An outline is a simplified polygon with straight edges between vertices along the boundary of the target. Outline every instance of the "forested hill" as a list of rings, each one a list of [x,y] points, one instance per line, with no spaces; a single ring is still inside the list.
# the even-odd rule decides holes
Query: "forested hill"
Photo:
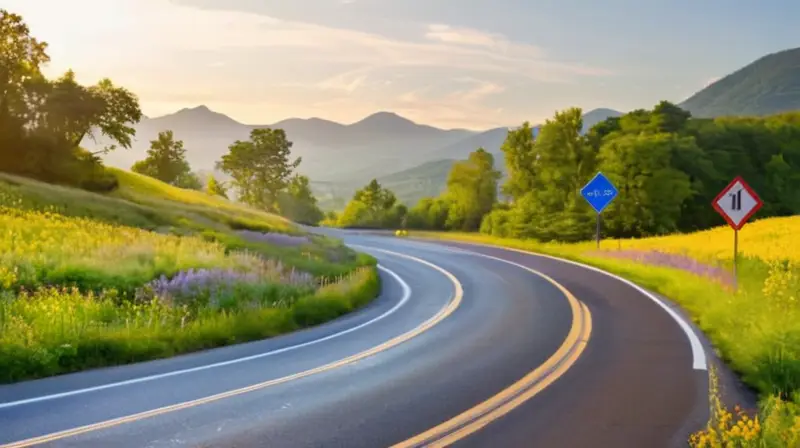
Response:
[[[679,106],[689,111],[696,117],[737,116],[761,116],[789,111],[800,110],[800,47],[767,55],[717,81],[694,95]]]
[[[468,159],[453,163],[442,194],[423,199],[409,210],[405,223],[413,229],[480,231],[499,237],[530,238],[541,240],[576,241],[591,238],[595,230],[595,213],[579,195],[580,188],[600,170],[607,175],[619,190],[619,195],[603,213],[603,234],[613,237],[637,237],[705,229],[724,223],[711,206],[714,197],[736,176],[742,175],[766,203],[756,217],[800,215],[800,112],[769,116],[704,119],[691,118],[688,112],[668,102],[661,102],[651,110],[638,110],[597,123],[586,135],[581,131],[581,109],[571,108],[558,113],[541,128],[536,139],[527,124],[509,132],[502,149],[508,177],[501,179],[499,161],[489,153],[476,151]],[[364,227],[371,225],[399,226],[399,222],[386,222],[374,203],[362,204],[355,198],[344,210],[337,224]],[[496,193],[498,185],[510,201],[499,201]],[[388,192],[374,193],[357,197],[392,197]],[[386,217],[401,215],[387,209]],[[386,185],[371,185],[376,192]]]

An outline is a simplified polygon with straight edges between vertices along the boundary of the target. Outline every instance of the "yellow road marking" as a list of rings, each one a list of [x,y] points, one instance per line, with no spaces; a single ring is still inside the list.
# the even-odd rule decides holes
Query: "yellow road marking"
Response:
[[[564,374],[578,359],[585,349],[591,334],[591,321],[589,309],[583,304],[581,304],[587,319],[581,339],[565,361],[557,367],[557,369],[530,388],[512,400],[457,431],[429,445],[431,447],[446,447],[476,432],[486,426],[493,421],[505,415],[546,388]]]
[[[573,320],[571,328],[565,340],[556,352],[541,365],[518,381],[489,399],[441,424],[434,427],[414,437],[394,445],[392,448],[410,448],[425,443],[425,446],[447,446],[475,432],[519,406],[561,377],[577,360],[584,350],[591,335],[591,316],[587,307],[576,299],[564,286],[545,274],[517,263],[502,260],[526,270],[546,280],[558,288],[566,297],[572,310]]]
[[[141,420],[148,418],[213,402],[262,389],[337,368],[360,360],[398,345],[409,340],[434,326],[453,313],[460,304],[463,298],[463,287],[456,277],[452,273],[437,265],[413,256],[381,249],[371,248],[373,250],[412,260],[430,267],[438,271],[444,275],[454,284],[455,290],[453,297],[448,304],[429,320],[412,330],[373,348],[332,363],[284,377],[275,379],[238,389],[206,397],[114,419],[36,437],[0,446],[0,448],[21,448],[54,441]]]

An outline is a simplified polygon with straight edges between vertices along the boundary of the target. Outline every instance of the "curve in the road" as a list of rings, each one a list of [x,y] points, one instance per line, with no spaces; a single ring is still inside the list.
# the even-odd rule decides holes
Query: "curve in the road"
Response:
[[[399,302],[384,313],[366,322],[329,335],[306,342],[285,347],[254,355],[183,369],[174,370],[159,374],[149,375],[128,380],[121,381],[90,387],[14,401],[0,403],[0,409],[8,408],[78,395],[119,387],[152,381],[160,379],[242,363],[283,353],[324,342],[353,332],[384,319],[395,312],[409,300],[412,293],[410,286],[398,275],[393,271],[378,264],[377,267],[391,276],[400,284],[404,292]]]
[[[541,365],[504,390],[476,406],[425,432],[393,446],[392,448],[409,448],[422,446],[431,447],[445,447],[467,437],[511,411],[543,390],[564,374],[577,360],[585,349],[591,336],[592,321],[589,309],[562,285],[548,275],[521,264],[493,256],[461,250],[461,254],[468,254],[494,260],[519,268],[544,279],[561,291],[568,301],[572,311],[573,323],[567,337],[557,351]]]
[[[455,289],[454,295],[445,307],[430,319],[414,329],[370,349],[340,360],[298,373],[198,399],[184,402],[139,413],[28,439],[0,446],[0,448],[19,448],[37,445],[144,419],[213,402],[262,389],[337,368],[360,360],[391,348],[415,337],[442,321],[456,310],[462,301],[463,295],[462,285],[453,274],[441,267],[422,259],[405,254],[378,248],[369,249],[414,261],[427,266],[441,273],[451,281]],[[382,267],[383,270],[399,281],[405,292],[400,302],[387,312],[361,325],[315,340],[265,353],[218,363],[156,375],[84,389],[0,404],[0,408],[5,408],[43,401],[142,382],[239,363],[260,358],[314,344],[346,334],[382,319],[395,311],[407,301],[411,294],[411,288],[402,278],[392,271]]]
[[[452,445],[459,448],[497,446],[685,446],[685,430],[694,428],[708,411],[705,351],[693,343],[698,334],[665,302],[632,283],[601,270],[562,259],[492,246],[363,236],[348,233],[345,243],[371,252],[413,288],[412,297],[389,318],[347,336],[264,360],[88,394],[0,411],[0,441],[32,440],[94,425],[96,429],[58,442],[68,446],[170,447],[179,444],[207,446],[301,446],[396,447]],[[363,310],[324,325],[290,335],[167,361],[78,374],[55,381],[38,381],[0,390],[7,402],[238,358],[321,338],[370,320],[396,305],[403,292],[391,274],[381,271],[386,286],[379,299]],[[387,351],[373,349],[394,342],[402,345]],[[419,325],[445,313],[434,326]]]
[[[708,368],[706,354],[700,339],[688,323],[672,308],[663,301],[650,292],[633,282],[629,280],[609,272],[590,265],[566,259],[539,253],[533,253],[529,251],[513,248],[473,242],[463,243],[459,242],[462,244],[505,250],[548,259],[577,266],[607,276],[627,285],[652,301],[664,310],[677,324],[685,334],[691,347],[692,355],[692,366],[694,370],[706,371]],[[496,257],[480,253],[459,249],[455,251],[464,254],[488,258],[518,266],[524,269],[528,269],[527,267]]]

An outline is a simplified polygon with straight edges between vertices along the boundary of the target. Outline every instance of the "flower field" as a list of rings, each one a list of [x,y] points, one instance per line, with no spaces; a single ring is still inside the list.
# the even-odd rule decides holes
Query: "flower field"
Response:
[[[673,235],[633,240],[610,240],[602,242],[603,246],[612,249],[619,248],[684,254],[698,260],[707,261],[730,261],[733,257],[734,232],[727,225],[705,231],[681,235]],[[759,220],[747,224],[739,233],[739,255],[745,258],[752,258],[764,261],[792,260],[800,262],[800,217],[783,217]]]
[[[174,192],[170,186],[153,181],[147,185],[170,193],[188,195],[193,202],[159,207],[141,203],[3,176],[0,180],[0,384],[92,368],[155,359],[208,348],[269,337],[333,319],[370,301],[380,290],[373,259],[353,252],[335,240],[274,232],[277,222],[261,218],[262,212],[240,213],[238,205],[228,205],[222,214],[201,201],[202,192]],[[251,229],[234,224],[257,222]],[[181,201],[181,196],[153,200]]]
[[[748,224],[739,233],[740,256],[737,289],[732,288],[733,231],[727,226],[696,233],[635,240],[603,240],[599,252],[593,242],[574,244],[554,244],[525,240],[500,239],[478,234],[422,232],[412,232],[412,237],[455,240],[497,245],[557,256],[593,265],[630,279],[679,303],[711,340],[720,355],[763,399],[757,416],[717,408],[716,418],[706,431],[696,434],[690,442],[694,447],[787,447],[800,442],[800,217],[762,219]]]

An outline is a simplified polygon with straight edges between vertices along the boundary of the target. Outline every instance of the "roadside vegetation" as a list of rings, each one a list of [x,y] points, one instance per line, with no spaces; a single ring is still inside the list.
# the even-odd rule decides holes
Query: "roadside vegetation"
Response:
[[[395,235],[456,240],[497,245],[557,256],[590,264],[623,276],[678,302],[709,337],[720,355],[761,397],[759,410],[724,410],[719,403],[709,427],[689,441],[696,447],[795,447],[800,439],[800,237],[800,171],[800,112],[763,117],[692,118],[688,112],[663,101],[651,110],[639,110],[603,121],[584,133],[580,108],[561,111],[543,125],[536,139],[528,123],[510,131],[502,148],[508,174],[503,184],[492,154],[479,149],[452,167],[445,191],[437,197],[425,198],[409,210],[374,198],[392,198],[394,194],[375,181],[354,196],[340,215],[329,214],[324,225],[400,229]],[[746,225],[739,235],[738,289],[733,286],[733,232],[711,206],[712,200],[736,175],[742,175],[765,202],[755,221]],[[595,247],[595,213],[578,192],[600,170],[619,188],[619,195],[603,213],[601,249]]]
[[[375,258],[352,251],[337,240],[301,231],[292,221],[314,225],[323,217],[304,177],[293,173],[301,159],[290,160],[290,143],[281,129],[255,129],[247,141],[234,141],[218,166],[234,180],[229,185],[195,175],[186,161],[184,144],[169,130],[162,131],[144,158],[127,171],[105,167],[98,156],[80,148],[81,140],[101,134],[113,143],[103,151],[128,150],[135,133],[131,125],[141,118],[137,96],[107,79],[88,87],[79,84],[71,71],[56,80],[48,80],[40,70],[48,61],[46,44],[33,38],[20,17],[0,9],[0,229],[0,383],[6,383],[105,366],[142,361],[272,336],[324,322],[363,306],[377,296],[380,287]]]

